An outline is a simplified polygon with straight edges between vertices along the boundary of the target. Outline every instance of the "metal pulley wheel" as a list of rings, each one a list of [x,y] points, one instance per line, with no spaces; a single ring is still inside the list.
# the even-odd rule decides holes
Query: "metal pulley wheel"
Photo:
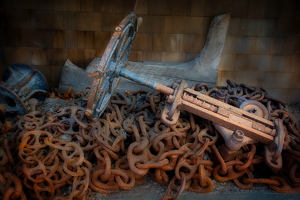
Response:
[[[255,115],[263,118],[268,119],[269,117],[269,113],[266,107],[261,103],[257,101],[253,100],[246,100],[241,104],[239,108]]]
[[[106,48],[101,60],[100,64],[96,70],[88,77],[95,77],[93,83],[87,106],[86,115],[90,118],[99,118],[104,111],[106,107],[109,102],[111,96],[115,91],[119,83],[120,79],[119,74],[122,68],[126,66],[137,30],[137,19],[135,13],[130,13],[132,14],[127,15],[115,29],[114,33]]]
[[[46,97],[48,88],[47,82],[45,78],[41,72],[31,66],[25,64],[17,63],[9,66],[4,70],[3,75],[3,82],[0,83],[0,104],[5,107],[5,113],[16,114],[23,115],[27,113],[30,109],[28,102],[30,98],[44,99]]]

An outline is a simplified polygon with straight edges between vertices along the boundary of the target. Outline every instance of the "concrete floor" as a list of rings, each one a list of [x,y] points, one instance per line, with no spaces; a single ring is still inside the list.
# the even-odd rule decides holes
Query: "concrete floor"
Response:
[[[218,182],[213,180],[215,185],[214,189],[209,193],[203,194],[187,191],[183,192],[179,199],[180,200],[196,200],[200,199],[211,200],[244,200],[248,199],[281,200],[295,200],[300,199],[300,194],[290,194],[278,193],[274,191],[266,185],[255,185],[249,190],[244,190],[237,187],[232,181],[224,182]],[[131,190],[119,190],[107,195],[97,193],[93,192],[89,194],[87,200],[106,200],[110,199],[121,200],[157,200],[163,197],[166,193],[167,186],[163,186],[156,182],[152,179],[150,177],[146,176],[143,184],[134,186]]]

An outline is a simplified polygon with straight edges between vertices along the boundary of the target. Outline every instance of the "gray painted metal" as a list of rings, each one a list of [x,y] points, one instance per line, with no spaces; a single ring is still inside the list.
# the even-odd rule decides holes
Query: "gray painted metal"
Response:
[[[0,104],[6,107],[6,113],[13,113],[23,115],[27,113],[30,109],[29,105],[27,101],[31,98],[38,98],[42,99],[46,97],[47,92],[48,88],[47,81],[41,72],[31,66],[25,64],[17,63],[9,66],[4,70],[3,75],[3,82],[0,83]]]
[[[147,78],[164,85],[169,85],[178,80],[185,79],[190,86],[199,82],[206,82],[210,87],[215,87],[217,81],[218,69],[223,48],[230,17],[230,13],[215,16],[210,26],[205,44],[203,48],[196,58],[190,62],[177,64],[171,63],[136,62],[128,62],[126,69],[136,74]],[[101,62],[101,58],[95,58],[88,66],[86,70],[76,66],[68,60],[63,68],[62,74],[58,90],[60,92],[66,92],[70,86],[74,92],[81,92],[85,86],[93,84],[93,78],[87,78],[87,75],[97,70]],[[117,90],[133,90],[140,89],[151,90],[147,87],[139,85],[125,78],[122,78],[118,87]]]

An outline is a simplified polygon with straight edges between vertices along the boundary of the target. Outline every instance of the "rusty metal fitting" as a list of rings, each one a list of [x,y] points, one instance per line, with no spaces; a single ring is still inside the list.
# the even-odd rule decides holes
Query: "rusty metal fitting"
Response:
[[[33,98],[43,99],[46,97],[48,88],[47,81],[41,72],[31,66],[17,63],[18,64],[13,64],[9,66],[4,70],[3,74],[3,78],[4,82],[0,84],[0,103],[6,107],[6,113],[12,113],[16,114],[23,115],[30,111],[30,108],[28,104],[28,99]]]
[[[225,143],[229,150],[234,151],[238,151],[241,147],[246,145],[248,144],[252,144],[257,143],[257,141],[249,137],[245,136],[243,132],[239,130],[233,131],[220,125],[213,123],[213,124],[215,127],[219,132],[221,134],[225,141]]]
[[[0,104],[0,122],[4,123],[5,119],[5,115],[6,107],[2,104]]]
[[[116,33],[117,32],[121,32],[122,31],[122,27],[118,26],[115,28]]]
[[[36,98],[32,98],[28,100],[28,102],[30,109],[31,112],[35,112],[36,111],[36,107],[38,104],[38,100]]]
[[[99,77],[103,76],[103,72],[99,71],[96,72],[88,75],[88,78],[101,78]]]
[[[212,97],[218,100],[223,101],[224,101],[228,93],[226,89],[223,89],[221,88],[215,92],[211,97]]]
[[[0,133],[4,133],[9,132],[13,130],[13,125],[12,121],[5,120],[3,124],[3,126],[1,130],[0,129]]]
[[[282,168],[283,160],[282,162],[282,158],[281,154],[275,161],[274,156],[274,152],[270,151],[268,146],[266,145],[265,144],[264,152],[264,156],[265,162],[271,169],[275,174],[279,174],[279,170]]]
[[[263,118],[268,119],[269,117],[269,113],[266,107],[261,103],[257,101],[253,100],[246,100],[241,104],[239,108],[255,115]]]
[[[233,132],[232,137],[233,139],[239,142],[242,142],[244,138],[244,133],[242,131],[238,130],[237,130]]]
[[[218,149],[221,155],[225,162],[226,161],[234,160],[238,153],[238,151],[233,151],[228,148],[225,144],[222,144]]]
[[[90,110],[86,110],[85,112],[85,116],[86,115],[88,119],[92,119],[92,111]]]

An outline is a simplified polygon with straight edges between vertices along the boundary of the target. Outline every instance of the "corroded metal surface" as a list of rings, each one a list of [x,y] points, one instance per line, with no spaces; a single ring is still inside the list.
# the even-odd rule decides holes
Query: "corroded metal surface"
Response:
[[[86,114],[91,118],[99,118],[104,111],[109,101],[111,96],[115,91],[119,83],[120,79],[119,75],[120,71],[127,63],[133,42],[136,34],[137,24],[137,20],[135,14],[131,13],[123,19],[121,23],[115,28],[115,31],[109,43],[106,48],[101,60],[95,71],[93,71],[91,77],[95,77],[91,90],[87,107]]]
[[[205,44],[198,55],[192,61],[184,63],[170,63],[150,62],[146,61],[140,62],[128,62],[127,69],[128,70],[143,77],[146,77],[164,85],[169,85],[178,80],[183,79],[187,81],[190,86],[194,85],[200,80],[207,83],[211,88],[216,86],[219,63],[226,36],[227,28],[229,23],[230,13],[222,14],[215,16],[211,21]],[[87,75],[94,72],[100,64],[101,58],[96,58],[84,69],[74,65],[68,59],[62,70],[62,74],[58,90],[63,93],[71,86],[74,92],[81,92],[85,86],[92,84],[93,80],[87,78]],[[121,77],[121,83],[118,88],[120,91],[125,90],[137,90],[141,89],[149,91],[149,88],[141,86],[130,80]],[[138,17],[138,25],[142,20]],[[141,26],[146,26],[149,24],[144,24]],[[81,82],[77,82],[79,78]]]
[[[123,48],[123,41],[117,50],[120,35],[126,34],[126,29],[124,29],[124,24],[134,23],[134,21],[130,22],[131,18],[136,20],[133,14],[126,17],[116,29],[114,35],[106,49],[104,56],[102,58],[99,68],[90,75],[90,77],[95,77],[91,90],[87,107],[86,115],[94,119],[99,118],[106,108],[111,97],[116,88],[120,76],[124,77],[168,95],[166,104],[162,112],[161,117],[162,122],[170,127],[176,125],[180,116],[180,108],[215,123],[218,129],[222,135],[229,150],[236,151],[246,144],[252,144],[258,141],[266,144],[265,151],[266,161],[273,170],[279,170],[282,166],[282,159],[280,153],[284,145],[284,129],[276,130],[274,123],[269,120],[268,110],[262,103],[252,100],[257,96],[263,99],[262,91],[255,89],[251,94],[246,94],[252,97],[248,100],[237,98],[238,108],[223,102],[232,93],[236,96],[244,93],[242,87],[235,87],[236,85],[229,81],[227,89],[215,90],[212,97],[189,88],[186,82],[182,80],[178,83],[174,83],[171,88],[164,86],[153,81],[135,74],[123,68],[129,57],[123,57],[123,53],[127,48]],[[125,52],[130,54],[130,50],[134,37],[135,31],[133,37],[128,39],[128,51]],[[195,85],[196,90],[203,90],[208,89],[207,85]],[[116,50],[120,57],[115,58],[114,62],[111,56]],[[253,90],[253,87],[244,86],[247,90]],[[268,146],[272,144],[272,149]],[[279,137],[281,132],[283,136]]]
[[[45,98],[48,89],[47,82],[44,76],[36,69],[28,65],[22,64],[13,64],[8,66],[3,73],[3,81],[0,85],[0,104],[6,107],[6,113],[13,113],[23,115],[30,111],[30,107],[28,103],[29,99],[34,97],[39,98]]]
[[[213,179],[220,182],[232,181],[241,189],[250,189],[255,184],[266,184],[276,191],[288,193],[299,192],[300,134],[299,127],[294,118],[288,112],[284,103],[268,96],[265,90],[229,81],[226,88],[210,88],[205,84],[198,84],[188,89],[185,81],[176,82],[170,88],[136,75],[123,69],[126,64],[136,32],[137,24],[135,14],[130,14],[115,28],[115,32],[96,71],[90,74],[95,79],[90,91],[87,108],[76,106],[65,107],[55,112],[49,112],[44,115],[35,109],[35,101],[30,102],[31,112],[23,116],[11,129],[13,135],[0,144],[0,193],[4,199],[25,199],[25,195],[37,199],[85,199],[89,193],[89,189],[99,193],[107,194],[121,189],[128,190],[142,182],[146,173],[159,183],[169,186],[163,199],[178,199],[184,190],[206,194],[214,189]],[[114,93],[119,81],[119,75],[158,90],[152,93],[142,90],[126,94]],[[262,167],[267,167],[268,173],[256,178],[254,171]],[[32,78],[26,77],[15,86],[21,90],[23,84]],[[67,186],[71,186],[70,192],[62,192]]]
[[[255,184],[266,184],[278,192],[292,193],[299,192],[300,181],[298,172],[300,163],[299,128],[297,124],[282,104],[277,101],[249,95],[243,92],[238,99],[228,90],[224,102],[230,101],[238,107],[245,101],[250,99],[258,101],[264,105],[273,105],[268,110],[268,120],[273,121],[278,134],[274,136],[274,142],[277,146],[272,145],[268,146],[261,142],[246,143],[237,150],[229,150],[225,145],[220,131],[209,121],[187,112],[182,111],[175,125],[167,126],[160,120],[166,103],[166,96],[158,92],[137,91],[132,93],[123,94],[117,93],[112,95],[112,99],[104,113],[102,118],[94,120],[87,119],[84,107],[71,106],[44,114],[34,111],[23,116],[14,127],[13,135],[0,143],[0,193],[3,197],[22,198],[26,195],[31,198],[44,199],[85,199],[90,194],[89,189],[96,192],[106,194],[122,189],[129,190],[137,184],[142,183],[146,174],[161,184],[169,186],[163,199],[179,198],[182,192],[186,190],[199,193],[206,193],[214,190],[216,181],[222,182],[232,181],[239,187],[243,189],[250,189]],[[282,167],[276,170],[276,166],[268,165],[276,160],[276,152],[280,155],[281,150],[277,148],[282,142],[282,134],[286,134],[284,138],[285,148],[282,149]],[[212,97],[218,91],[203,86],[191,88],[199,93]],[[237,142],[246,137],[241,131],[236,131],[232,134]],[[176,83],[172,88],[180,94],[180,84],[184,89],[184,83]],[[267,171],[256,173],[265,167]],[[167,102],[173,102],[171,97]],[[67,192],[64,188],[71,188]]]
[[[167,87],[148,79],[135,74],[127,70],[123,69],[124,63],[128,61],[128,56],[123,58],[124,51],[129,54],[135,33],[132,38],[128,39],[128,49],[123,47],[123,40],[119,48],[119,36],[127,33],[123,26],[135,22],[130,19],[132,18],[136,21],[134,14],[128,16],[122,21],[120,25],[116,27],[114,35],[107,47],[98,69],[91,74],[90,77],[96,77],[92,86],[87,108],[86,113],[91,118],[99,118],[107,106],[111,96],[115,89],[118,82],[113,82],[119,79],[119,75],[168,95],[167,104],[163,110],[161,119],[167,126],[174,126],[178,121],[180,114],[180,108],[202,117],[217,124],[222,133],[222,135],[228,148],[233,151],[241,148],[241,146],[259,141],[267,145],[274,144],[278,155],[273,157],[272,161],[278,164],[270,163],[275,168],[281,168],[281,156],[278,149],[282,149],[284,144],[281,139],[280,145],[273,141],[276,134],[274,123],[264,118],[268,118],[268,110],[264,105],[256,101],[251,100],[243,101],[240,107],[240,109],[219,100],[226,98],[226,95],[233,92],[236,95],[243,92],[241,88],[237,88],[230,82],[227,93],[223,90],[217,90],[214,94],[214,98],[191,89],[187,88],[187,83],[183,80],[179,83],[174,83],[172,88]],[[120,57],[115,58],[114,62],[111,56],[116,50]],[[237,139],[236,134],[242,133],[243,138]],[[269,148],[266,148],[266,155],[271,155]],[[250,95],[257,96],[256,90]],[[196,88],[206,88],[203,86],[197,85]],[[239,130],[234,132],[230,130]]]
[[[245,115],[241,112],[242,110],[237,109],[234,111],[232,111],[235,107],[226,104],[226,106],[221,106],[226,103],[218,102],[216,106],[216,100],[212,98],[206,97],[205,100],[201,98],[204,94],[193,92],[192,93],[190,89],[186,91],[188,92],[183,95],[181,108],[209,120],[232,130],[241,130],[247,136],[269,145],[273,142],[274,138],[271,134],[273,132],[274,126],[272,122],[264,123],[264,122],[268,121],[253,114],[249,113]],[[194,101],[198,101],[198,104],[205,105],[206,108],[193,103]],[[212,107],[216,112],[210,111]],[[198,97],[193,97],[194,94]],[[260,127],[262,128],[255,128]]]

